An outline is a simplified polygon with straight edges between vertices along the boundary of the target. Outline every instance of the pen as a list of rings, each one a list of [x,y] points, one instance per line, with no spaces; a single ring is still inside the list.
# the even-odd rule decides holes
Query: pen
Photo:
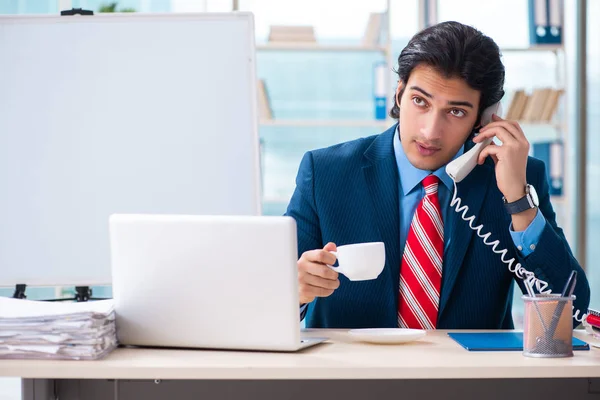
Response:
[[[533,289],[533,281],[529,278],[524,281],[524,284],[528,293],[530,297],[534,298],[536,297],[535,293]],[[536,311],[538,317],[542,325],[545,334],[546,332],[547,334],[547,328],[543,318],[540,311],[537,301],[533,300],[533,305]]]
[[[548,339],[552,339],[554,335],[556,329],[561,315],[565,305],[567,301],[560,301],[556,308],[553,314],[551,322],[550,327],[547,332]],[[561,294],[561,298],[571,297],[574,291],[577,279],[577,271],[573,270],[566,283]]]

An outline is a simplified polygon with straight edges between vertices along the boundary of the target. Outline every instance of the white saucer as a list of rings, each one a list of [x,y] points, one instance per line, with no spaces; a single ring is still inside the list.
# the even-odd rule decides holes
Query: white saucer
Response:
[[[423,338],[426,334],[426,330],[415,329],[393,328],[376,328],[374,329],[357,329],[351,330],[347,333],[355,340],[373,343],[394,344],[411,342]]]

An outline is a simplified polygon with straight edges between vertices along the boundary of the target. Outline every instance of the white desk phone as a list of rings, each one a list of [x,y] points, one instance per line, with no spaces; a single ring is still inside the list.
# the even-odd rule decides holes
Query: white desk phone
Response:
[[[479,154],[483,149],[493,141],[493,137],[476,144],[467,152],[448,164],[446,167],[446,172],[456,183],[460,182],[474,169],[477,164]],[[481,118],[481,125],[484,126],[488,124],[492,121],[492,114],[500,115],[502,111],[502,107],[500,102],[498,102],[483,111]]]
[[[491,232],[482,234],[483,225],[474,226],[475,214],[467,217],[467,213],[469,209],[467,205],[461,205],[461,200],[457,195],[457,183],[461,182],[477,165],[478,157],[481,151],[494,140],[491,138],[476,144],[467,152],[450,163],[446,167],[446,173],[454,180],[454,190],[452,199],[450,204],[461,217],[465,221],[469,223],[469,227],[482,239],[485,245],[491,246],[494,253],[500,254],[501,261],[508,265],[509,271],[513,273],[519,278],[523,280],[529,294],[532,295],[534,286],[536,287],[539,293],[550,294],[551,290],[548,287],[548,283],[535,277],[534,273],[527,270],[513,258],[506,260],[507,249],[498,250],[499,240],[490,241]],[[481,125],[484,126],[491,122],[493,114],[500,115],[503,110],[499,101],[483,111],[481,118]],[[576,321],[581,322],[585,319],[586,315],[579,316],[580,310],[575,310],[573,317]]]

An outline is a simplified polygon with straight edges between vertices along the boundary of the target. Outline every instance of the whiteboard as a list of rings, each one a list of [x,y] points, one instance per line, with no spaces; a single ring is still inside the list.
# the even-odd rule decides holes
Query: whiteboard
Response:
[[[257,215],[261,213],[260,160],[257,121],[254,28],[252,15],[248,13],[204,14],[107,14],[91,16],[13,16],[0,18],[0,286],[11,286],[18,283],[33,285],[98,285],[111,283],[108,219],[112,213],[139,213]]]

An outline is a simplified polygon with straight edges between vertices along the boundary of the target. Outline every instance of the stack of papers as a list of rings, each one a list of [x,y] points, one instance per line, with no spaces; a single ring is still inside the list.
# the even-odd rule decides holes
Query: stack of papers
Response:
[[[0,297],[0,358],[33,359],[53,359],[94,360],[104,356],[114,349],[117,345],[113,300],[72,303],[33,301]]]

